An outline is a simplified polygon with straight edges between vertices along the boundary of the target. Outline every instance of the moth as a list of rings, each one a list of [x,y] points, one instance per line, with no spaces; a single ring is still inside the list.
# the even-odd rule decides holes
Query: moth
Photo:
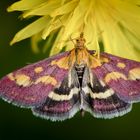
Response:
[[[90,113],[95,117],[100,118],[104,118],[109,119],[115,117],[121,116],[127,113],[131,110],[133,103],[140,101],[140,62],[130,60],[109,54],[104,52],[100,54],[100,57],[97,57],[96,52],[91,50],[88,50],[85,45],[85,39],[82,33],[76,41],[75,47],[70,51],[64,52],[41,61],[34,64],[31,64],[23,68],[13,72],[4,77],[0,81],[0,97],[6,101],[18,106],[32,109],[33,114],[42,118],[49,119],[53,121],[60,120],[64,120],[72,117],[79,111],[84,112],[86,111]]]

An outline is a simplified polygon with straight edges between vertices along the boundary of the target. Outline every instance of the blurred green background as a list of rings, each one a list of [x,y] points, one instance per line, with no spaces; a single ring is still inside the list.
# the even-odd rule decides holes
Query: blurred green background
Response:
[[[83,140],[88,139],[105,139],[109,140],[122,139],[133,139],[140,138],[140,133],[139,135],[140,127],[140,103],[133,105],[133,110],[128,114],[122,117],[116,118],[110,120],[106,120],[93,118],[90,114],[86,113],[85,117],[82,118],[79,113],[73,118],[69,120],[62,122],[52,122],[38,118],[32,115],[31,110],[19,108],[0,100],[0,140],[21,139],[19,140],[32,139],[44,139],[48,140],[53,139],[64,140],[75,139],[79,139]],[[15,33],[31,21],[24,21],[26,20],[20,21],[18,18],[20,14],[19,12],[7,13],[6,8],[16,0],[1,0],[0,3],[0,77],[2,77],[8,73],[14,70],[24,66],[28,63],[32,63],[44,58],[47,57],[47,54],[36,54],[32,53],[30,45],[30,40],[28,39],[24,41],[18,43],[12,46],[9,46],[9,43],[13,37]]]

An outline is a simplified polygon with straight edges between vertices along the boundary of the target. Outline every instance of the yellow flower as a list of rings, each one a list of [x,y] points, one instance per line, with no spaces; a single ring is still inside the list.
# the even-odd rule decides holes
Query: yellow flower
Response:
[[[60,52],[65,45],[66,50],[73,48],[72,42],[68,41],[70,37],[73,38],[78,37],[81,32],[85,32],[84,33],[86,40],[86,45],[88,49],[94,49],[100,52],[99,46],[103,46],[105,51],[113,54],[137,60],[140,60],[140,0],[20,0],[9,7],[8,11],[23,11],[22,17],[25,18],[36,16],[38,17],[38,19],[17,33],[11,43],[12,44],[27,38],[32,37],[32,44],[35,51],[39,50],[35,45],[42,39],[47,39],[50,43],[54,38],[56,36],[55,40],[51,49],[51,55]],[[48,45],[46,42],[45,49],[46,49]]]

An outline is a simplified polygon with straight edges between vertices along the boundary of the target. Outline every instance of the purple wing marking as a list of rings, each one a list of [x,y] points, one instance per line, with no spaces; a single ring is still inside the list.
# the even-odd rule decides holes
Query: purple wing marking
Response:
[[[43,103],[44,103],[47,97],[49,92],[53,90],[56,85],[52,82],[53,83],[44,84],[41,82],[36,83],[38,84],[31,84],[33,83],[39,78],[45,75],[50,76],[59,84],[61,83],[61,82],[68,73],[68,69],[61,68],[55,64],[54,65],[50,65],[53,60],[59,60],[64,57],[66,57],[68,56],[70,52],[66,52],[60,54],[41,61],[37,63],[29,65],[12,73],[14,75],[12,76],[19,75],[23,75],[29,77],[32,82],[28,85],[30,86],[22,86],[23,83],[20,84],[22,85],[17,85],[16,81],[8,78],[10,77],[6,76],[0,80],[0,96],[5,100],[19,106],[28,107],[38,106]],[[36,73],[35,73],[34,69],[39,67],[41,67],[42,71],[39,68]]]
[[[78,97],[74,96],[76,97],[74,97],[70,100],[56,101],[52,99],[48,98],[47,99],[45,102],[45,103],[38,107],[32,109],[34,115],[38,116],[45,119],[49,119],[53,121],[58,121],[58,120],[60,121],[73,117],[78,110],[79,110],[79,106]]]
[[[78,78],[77,78],[75,69],[73,67],[69,72],[68,76],[64,78],[60,85],[53,90],[49,95],[45,101],[44,103],[39,106],[32,109],[34,115],[47,119],[51,119],[52,121],[61,120],[61,121],[69,118],[73,117],[76,112],[79,111],[79,91],[80,91],[79,86]],[[51,94],[52,92],[52,96],[50,96]],[[71,78],[68,77],[70,76]]]
[[[98,118],[102,118],[109,119],[116,117],[121,116],[131,111],[132,105],[123,101],[124,100],[119,99],[117,95],[116,96],[115,94],[105,99],[97,99],[99,98],[94,99],[90,99],[90,104],[91,104],[90,106],[92,111],[91,112],[93,115],[94,116]]]
[[[105,63],[102,64],[102,66],[97,67],[91,70],[95,73],[98,78],[99,79],[105,82],[106,86],[107,85],[114,90],[118,97],[126,102],[127,102],[131,103],[140,101],[140,72],[139,74],[140,66],[140,62],[123,58],[106,53],[101,53],[101,58],[107,58],[109,61]],[[137,68],[139,69],[137,75],[136,79],[130,79],[130,71],[133,70],[137,69]],[[112,76],[113,78],[108,82],[105,81],[105,78],[109,73],[112,73]],[[116,72],[124,76],[125,78],[122,77],[118,78],[115,74],[114,74],[111,72]],[[119,67],[118,64],[118,63],[120,64],[124,64]],[[115,78],[117,77],[117,79]],[[134,74],[135,76],[135,73]]]
[[[108,85],[105,84],[101,81],[99,79],[95,73],[90,70],[87,70],[90,68],[86,67],[85,70],[83,78],[82,91],[83,91],[82,94],[84,98],[84,100],[83,109],[91,113],[94,117],[101,118],[111,118],[121,116],[127,113],[131,110],[131,104],[128,103],[120,99],[117,95],[115,91],[111,89]],[[89,75],[91,76],[86,76]]]

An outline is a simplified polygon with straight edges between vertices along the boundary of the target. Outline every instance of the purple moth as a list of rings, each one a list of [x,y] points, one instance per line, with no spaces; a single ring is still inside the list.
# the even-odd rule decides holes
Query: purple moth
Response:
[[[34,64],[29,65],[23,68],[13,72],[4,77],[0,81],[0,97],[5,100],[13,104],[21,107],[30,108],[34,115],[47,119],[54,121],[59,120],[64,120],[72,117],[79,111],[83,112],[87,111],[88,112],[95,117],[100,118],[104,118],[109,119],[115,117],[121,116],[127,113],[131,110],[133,103],[140,101],[140,62],[133,61],[106,53],[101,53],[99,58],[94,51],[88,50],[85,46],[85,40],[82,33],[76,41],[75,47],[70,51],[64,52],[41,61]]]

